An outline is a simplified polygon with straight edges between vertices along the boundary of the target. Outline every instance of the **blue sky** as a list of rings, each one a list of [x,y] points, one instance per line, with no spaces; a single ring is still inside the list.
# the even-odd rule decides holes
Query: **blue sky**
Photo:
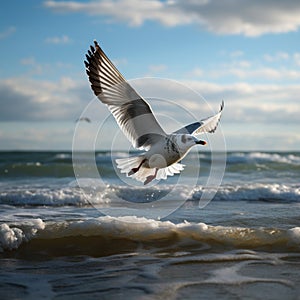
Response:
[[[270,150],[279,151],[300,149],[300,104],[299,100],[300,90],[300,5],[299,1],[240,1],[236,0],[226,1],[209,0],[195,1],[157,1],[118,0],[112,1],[3,1],[0,16],[0,45],[1,49],[0,66],[0,150],[18,149],[53,150],[58,149],[71,150],[76,120],[93,98],[85,72],[83,61],[90,44],[96,39],[110,58],[128,80],[149,77],[173,79],[201,94],[215,112],[224,98],[225,108],[221,123],[228,150]],[[212,113],[202,106],[203,101],[177,97],[180,93],[175,86],[170,92],[169,97],[201,119]],[[91,124],[81,124],[86,136],[92,136],[99,131],[99,125],[109,115],[106,107],[99,102]],[[96,148],[110,148],[111,134],[103,134]],[[108,122],[112,131],[118,128],[109,117]],[[126,140],[120,139],[119,148],[128,147]],[[170,113],[180,123],[180,116],[170,109]],[[168,80],[163,80],[161,84],[167,84]],[[144,81],[139,81],[140,89]]]

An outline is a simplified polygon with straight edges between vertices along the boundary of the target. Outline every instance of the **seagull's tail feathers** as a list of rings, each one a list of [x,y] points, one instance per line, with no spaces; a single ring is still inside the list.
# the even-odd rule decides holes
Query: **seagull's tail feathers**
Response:
[[[116,160],[117,166],[120,170],[120,172],[126,174],[127,177],[130,177],[135,179],[141,182],[145,183],[148,177],[153,175],[156,171],[153,169],[144,167],[143,164],[145,160],[145,159],[144,155],[140,155],[138,156],[133,156],[125,158],[117,159]]]
[[[175,163],[165,168],[159,169],[157,173],[156,179],[167,179],[167,176],[173,176],[174,174],[178,174],[184,169],[184,165],[180,163]]]
[[[145,158],[143,155],[138,155],[140,156],[133,156],[124,158],[116,159],[117,166],[121,171],[121,173],[129,174],[132,170],[142,164],[142,163]]]
[[[169,166],[165,168],[158,169],[152,168],[147,168],[143,166],[145,158],[143,154],[138,156],[134,156],[126,158],[116,159],[117,166],[120,170],[121,173],[125,173],[127,177],[130,177],[135,179],[146,184],[150,183],[154,179],[160,180],[161,179],[167,179],[168,176],[172,176],[179,173],[184,169],[184,165],[180,163],[176,163]]]

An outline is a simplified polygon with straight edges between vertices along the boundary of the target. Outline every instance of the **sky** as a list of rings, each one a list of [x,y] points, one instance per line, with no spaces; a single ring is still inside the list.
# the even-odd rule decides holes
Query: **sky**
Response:
[[[119,134],[117,125],[110,116],[106,106],[98,102],[88,111],[89,104],[95,100],[86,75],[84,64],[85,54],[95,39],[121,72],[152,106],[164,128],[175,130],[190,121],[182,115],[181,110],[187,110],[196,118],[202,119],[217,111],[223,99],[225,104],[219,131],[224,136],[227,151],[287,151],[300,150],[300,1],[254,0],[214,0],[158,1],[125,0],[23,1],[11,0],[1,2],[0,21],[0,150],[71,150],[75,137],[82,140],[76,142],[84,149],[90,145],[86,140],[95,140],[96,149],[110,149],[114,139],[114,149],[129,148],[129,142]],[[91,117],[92,123],[75,121],[81,116]]]

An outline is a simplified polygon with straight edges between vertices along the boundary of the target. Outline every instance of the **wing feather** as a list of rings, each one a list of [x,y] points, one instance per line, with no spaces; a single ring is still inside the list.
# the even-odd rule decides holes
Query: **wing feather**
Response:
[[[85,67],[93,92],[103,103],[107,105],[122,130],[134,147],[147,149],[154,143],[166,135],[153,114],[150,106],[130,85],[105,54],[96,41],[94,41],[95,47],[91,46],[86,55]]]
[[[210,117],[201,120],[201,121],[190,124],[174,132],[174,133],[179,134],[186,134],[186,133],[190,134],[195,135],[203,133],[211,133],[215,132],[216,129],[220,120],[221,116],[224,106],[224,102],[222,101],[219,112],[216,114]]]

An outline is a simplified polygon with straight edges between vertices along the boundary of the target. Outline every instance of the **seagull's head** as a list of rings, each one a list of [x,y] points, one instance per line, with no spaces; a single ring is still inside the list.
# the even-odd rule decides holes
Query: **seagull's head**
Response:
[[[179,149],[183,152],[184,152],[191,148],[192,146],[197,145],[206,145],[206,141],[197,139],[197,138],[192,135],[188,134],[182,134],[177,137],[177,142]]]

